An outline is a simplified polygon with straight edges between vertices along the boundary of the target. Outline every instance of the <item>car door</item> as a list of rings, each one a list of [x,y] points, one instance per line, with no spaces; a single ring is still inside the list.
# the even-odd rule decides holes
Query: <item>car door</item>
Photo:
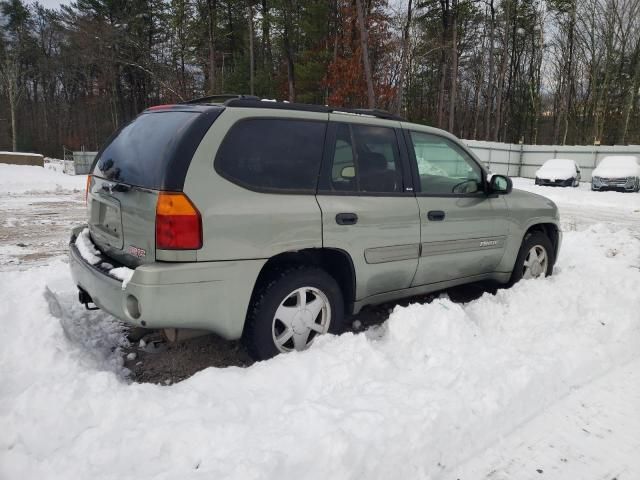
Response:
[[[410,127],[404,134],[407,143],[415,177],[414,182],[421,221],[421,246],[418,267],[412,286],[416,286],[458,279],[469,278],[494,271],[502,258],[508,233],[508,209],[504,198],[496,195],[487,195],[485,191],[487,186],[486,173],[477,160],[453,138],[434,131],[419,131]]]
[[[322,212],[324,247],[344,250],[351,256],[356,274],[356,301],[380,293],[409,288],[417,268],[420,236],[419,211],[413,192],[406,149],[399,149],[399,141],[403,141],[399,122],[342,114],[331,114],[327,134],[320,181],[318,187],[317,200]]]

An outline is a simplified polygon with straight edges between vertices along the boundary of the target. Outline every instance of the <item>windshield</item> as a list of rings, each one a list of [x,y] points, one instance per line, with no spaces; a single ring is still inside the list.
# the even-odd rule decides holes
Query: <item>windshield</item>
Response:
[[[172,160],[176,155],[180,142],[189,128],[199,116],[199,112],[172,111],[142,114],[118,132],[100,154],[94,167],[93,174],[106,179],[122,183],[154,189],[161,189],[166,186],[166,181]]]

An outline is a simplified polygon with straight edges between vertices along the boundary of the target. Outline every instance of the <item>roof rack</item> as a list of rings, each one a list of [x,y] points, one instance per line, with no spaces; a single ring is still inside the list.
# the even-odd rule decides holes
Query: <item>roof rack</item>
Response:
[[[383,119],[387,119],[401,121],[407,121],[401,117],[384,110],[376,109],[353,109],[310,104],[294,103],[275,101],[263,101],[256,97],[246,96],[238,96],[230,98],[224,102],[224,106],[233,107],[264,108],[269,109],[302,111],[326,113],[344,113],[356,115],[365,115]]]
[[[251,95],[235,94],[218,94],[214,95],[206,96],[180,102],[180,104],[187,104],[210,103],[224,103],[231,99],[244,99],[258,101],[260,100],[259,97]]]

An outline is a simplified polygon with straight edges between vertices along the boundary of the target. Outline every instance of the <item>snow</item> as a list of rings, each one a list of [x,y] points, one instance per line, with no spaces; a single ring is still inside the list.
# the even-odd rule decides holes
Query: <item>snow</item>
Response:
[[[73,191],[84,191],[86,187],[86,175],[70,176],[57,171],[37,166],[28,166],[0,164],[0,194],[7,193],[15,194],[28,193],[39,193]]]
[[[592,173],[592,177],[616,178],[640,176],[640,165],[636,156],[608,156],[603,158]]]
[[[92,265],[96,265],[101,262],[100,252],[92,241],[90,236],[90,232],[88,228],[84,228],[76,238],[75,244],[82,258]],[[115,268],[110,263],[104,262],[100,266],[111,276],[122,281],[122,290],[125,290],[134,273],[134,270],[124,266]]]
[[[64,257],[21,271],[0,271],[0,447],[0,478],[42,479],[71,478],[228,478],[232,479],[305,478],[413,478],[436,479],[621,478],[640,478],[637,400],[640,396],[640,195],[614,192],[590,192],[587,188],[561,189],[534,186],[532,180],[514,179],[514,186],[548,196],[559,205],[565,234],[558,264],[552,278],[526,281],[462,305],[451,301],[444,295],[431,303],[395,307],[386,323],[361,333],[321,337],[309,351],[285,355],[245,368],[207,369],[180,383],[161,385],[131,383],[123,366],[126,342],[121,323],[101,311],[86,311],[79,303]]]
[[[76,238],[75,245],[83,259],[92,265],[98,264],[101,260],[100,256],[100,252],[96,249],[93,243],[90,238],[90,233],[88,228],[84,228]]]
[[[124,266],[122,267],[114,268],[110,269],[108,273],[115,278],[122,280],[122,290],[125,290],[134,273],[134,270]]]
[[[576,166],[575,161],[567,159],[549,159],[536,172],[536,177],[554,181],[555,180],[566,180],[576,176]]]
[[[0,155],[6,155],[25,156],[38,156],[42,157],[42,155],[36,153],[22,152],[4,151],[0,151]]]

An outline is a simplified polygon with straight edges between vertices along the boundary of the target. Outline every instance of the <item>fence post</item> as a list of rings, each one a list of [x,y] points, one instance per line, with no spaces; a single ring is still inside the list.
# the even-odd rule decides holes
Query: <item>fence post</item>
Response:
[[[517,176],[519,177],[521,176],[521,172],[523,159],[523,153],[524,145],[521,140],[520,144],[519,161],[518,165]]]

